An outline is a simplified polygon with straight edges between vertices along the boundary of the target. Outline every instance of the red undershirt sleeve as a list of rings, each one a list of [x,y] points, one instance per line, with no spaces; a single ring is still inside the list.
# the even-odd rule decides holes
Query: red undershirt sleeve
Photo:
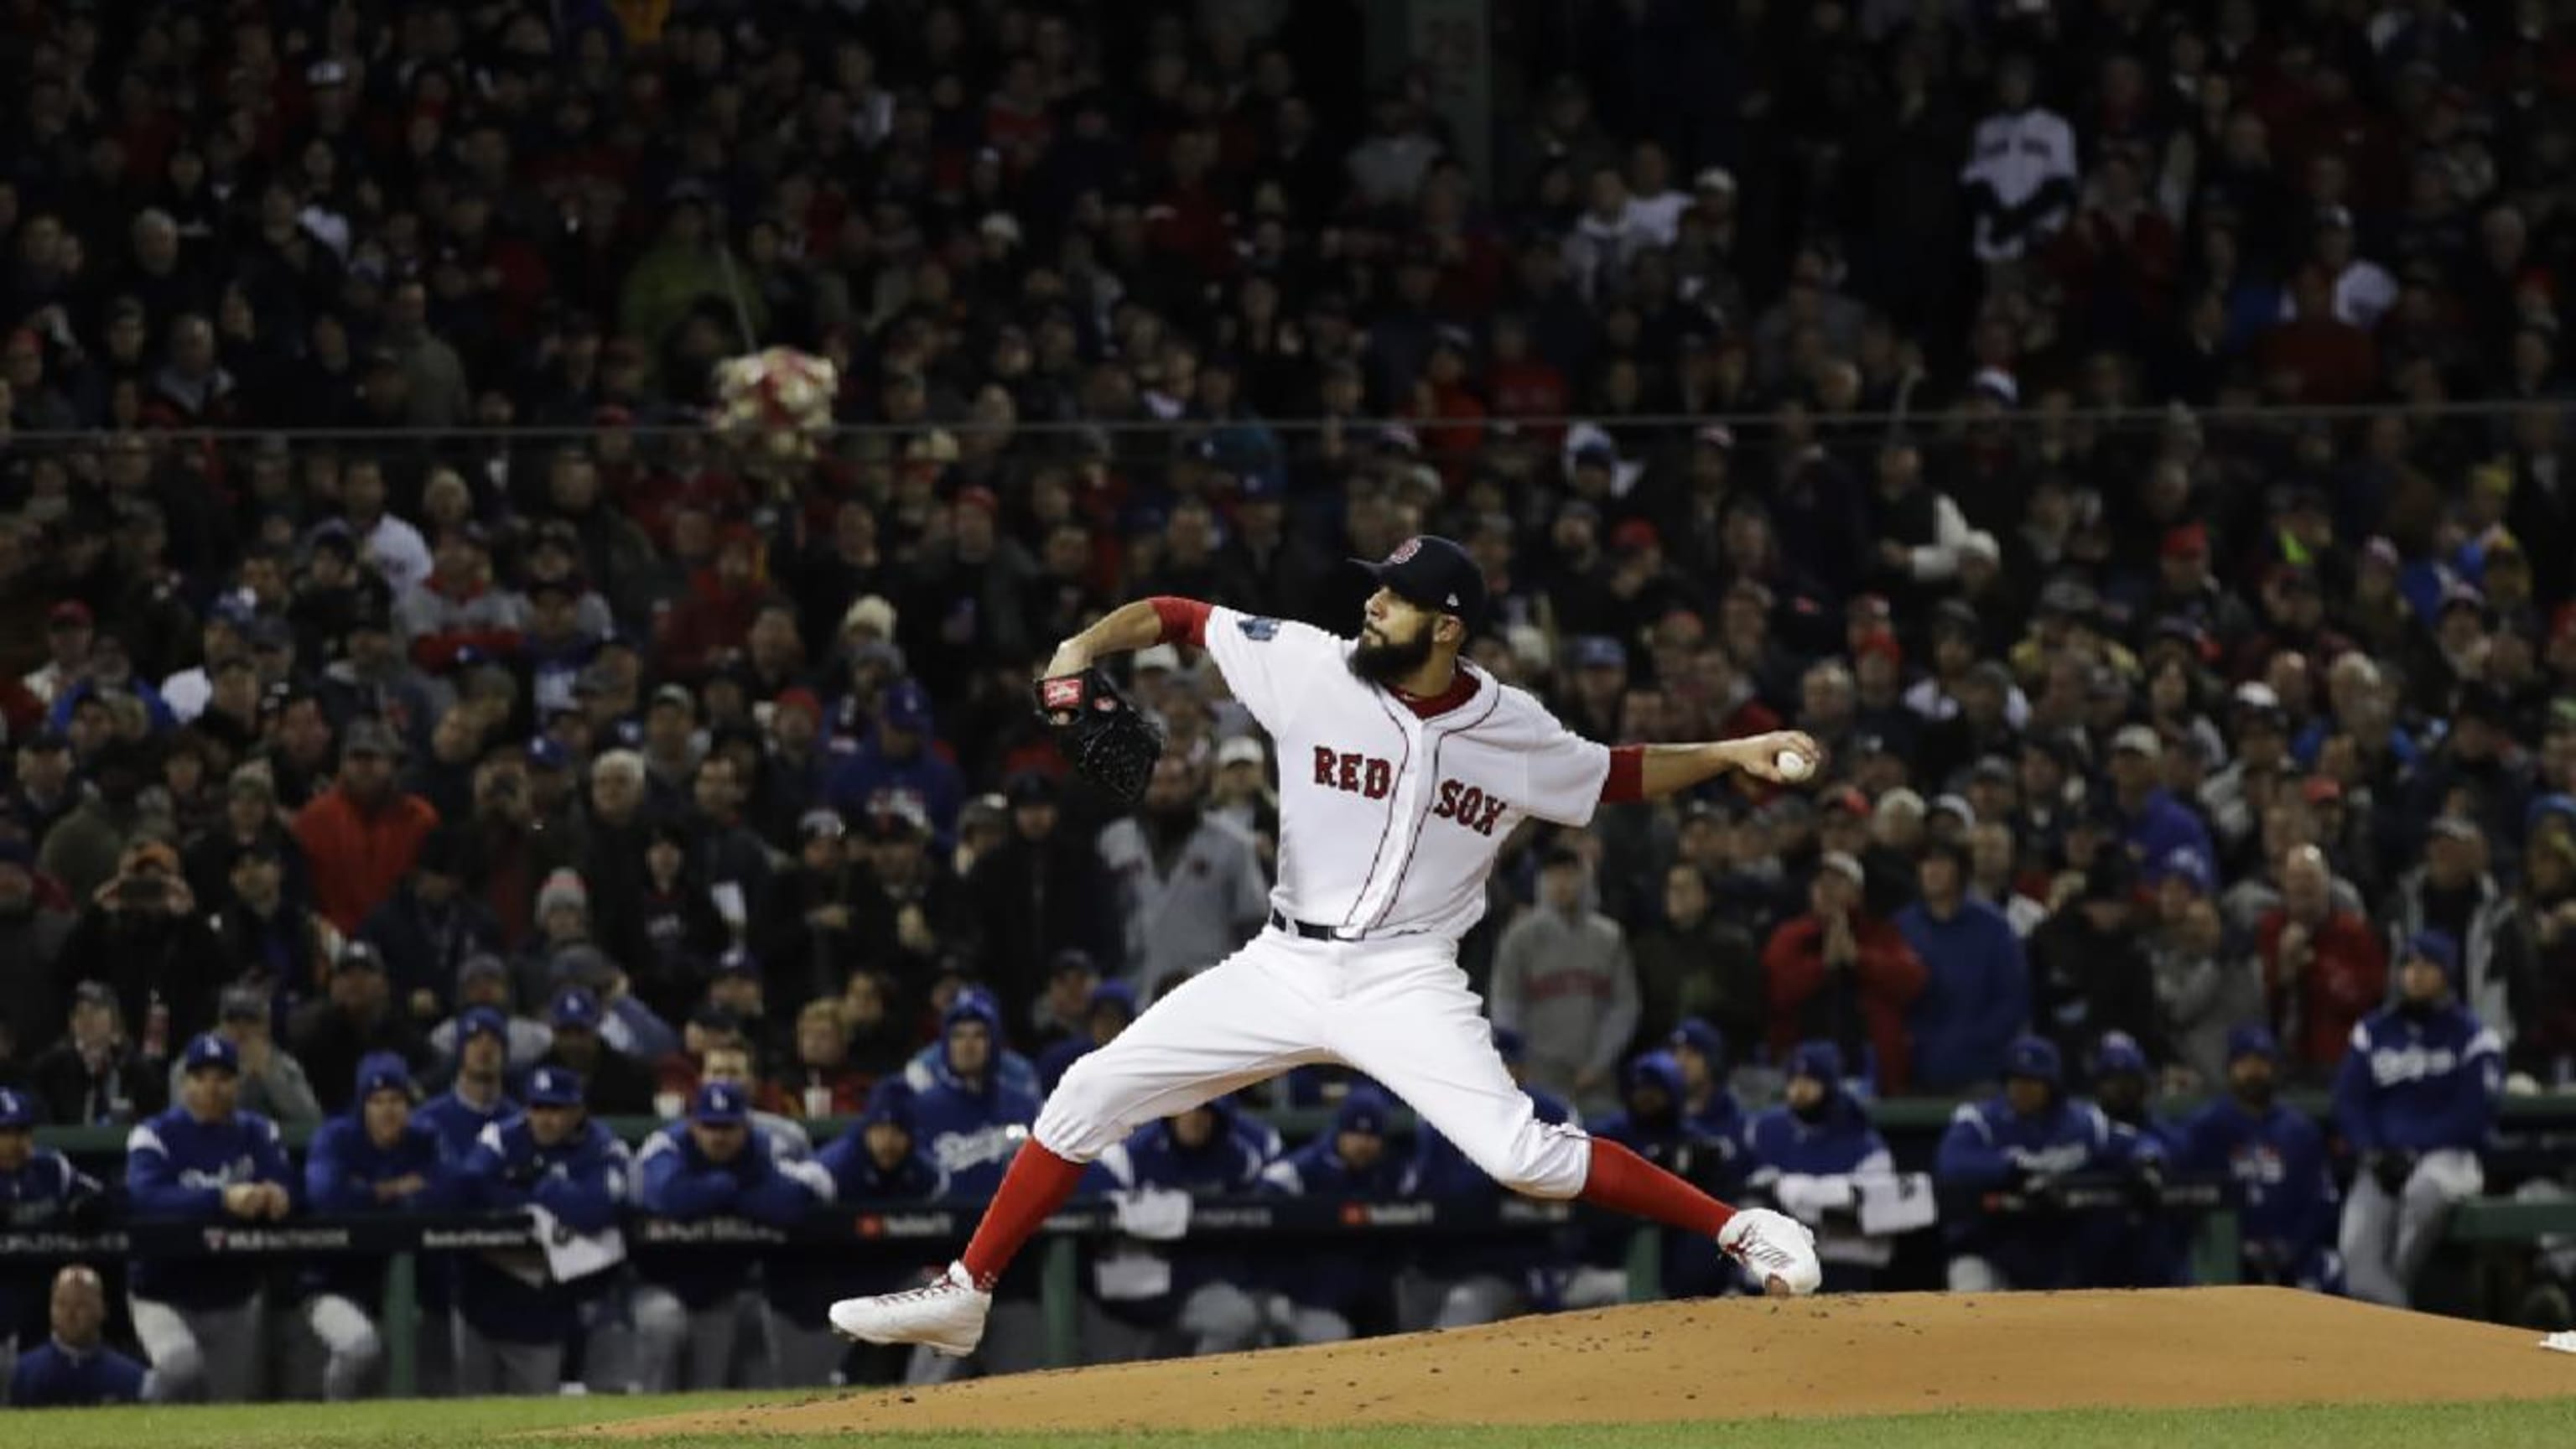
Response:
[[[1643,800],[1643,762],[1644,747],[1640,745],[1623,745],[1611,747],[1609,768],[1601,790],[1601,801],[1606,804],[1627,803]]]
[[[1148,601],[1158,616],[1161,629],[1160,642],[1169,643],[1185,642],[1197,647],[1205,647],[1205,628],[1212,607],[1204,602],[1172,596],[1154,596]]]

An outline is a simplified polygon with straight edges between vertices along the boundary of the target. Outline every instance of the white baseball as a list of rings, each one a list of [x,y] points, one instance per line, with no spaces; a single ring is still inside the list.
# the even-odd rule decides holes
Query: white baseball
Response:
[[[1804,781],[1812,774],[1814,766],[1808,756],[1796,750],[1783,748],[1776,753],[1774,761],[1775,770],[1782,781],[1793,783]]]

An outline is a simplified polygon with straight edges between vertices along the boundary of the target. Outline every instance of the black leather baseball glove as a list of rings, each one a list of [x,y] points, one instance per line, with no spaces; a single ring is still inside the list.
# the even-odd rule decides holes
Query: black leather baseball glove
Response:
[[[1038,714],[1054,733],[1060,749],[1079,774],[1129,805],[1140,801],[1165,742],[1159,730],[1129,703],[1103,670],[1094,665],[1078,674],[1042,678],[1034,686]]]

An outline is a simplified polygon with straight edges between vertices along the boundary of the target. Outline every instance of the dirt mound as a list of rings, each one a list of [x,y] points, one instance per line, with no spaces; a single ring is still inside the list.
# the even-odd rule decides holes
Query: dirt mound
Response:
[[[1883,1295],[1784,1301],[1745,1299],[1648,1305],[1322,1347],[1062,1371],[614,1425],[607,1434],[1055,1429],[1066,1432],[1379,1423],[1470,1424],[1591,1423],[1868,1414],[1954,1409],[2462,1400],[2576,1395],[2576,1360],[2539,1350],[2536,1333],[2389,1310],[2275,1288],[2012,1295]]]

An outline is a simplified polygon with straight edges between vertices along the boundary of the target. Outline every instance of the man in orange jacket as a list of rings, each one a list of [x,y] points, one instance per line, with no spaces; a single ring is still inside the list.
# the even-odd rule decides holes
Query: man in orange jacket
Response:
[[[342,934],[353,936],[372,909],[388,898],[413,865],[422,841],[439,822],[435,809],[420,797],[394,788],[394,773],[401,748],[389,729],[377,718],[353,719],[343,734],[335,787],[314,797],[297,815],[292,828],[307,858],[315,906]]]
[[[1809,888],[1810,912],[1780,924],[1762,952],[1770,1014],[1769,1040],[1776,1060],[1783,1060],[1799,1040],[1833,1040],[1856,1062],[1864,1044],[1875,1054],[1877,1088],[1882,1095],[1900,1094],[1908,1084],[1911,1054],[1906,1031],[1906,1012],[1925,986],[1928,970],[1892,922],[1865,914],[1860,903],[1865,874],[1859,861],[1844,851],[1825,852]]]

